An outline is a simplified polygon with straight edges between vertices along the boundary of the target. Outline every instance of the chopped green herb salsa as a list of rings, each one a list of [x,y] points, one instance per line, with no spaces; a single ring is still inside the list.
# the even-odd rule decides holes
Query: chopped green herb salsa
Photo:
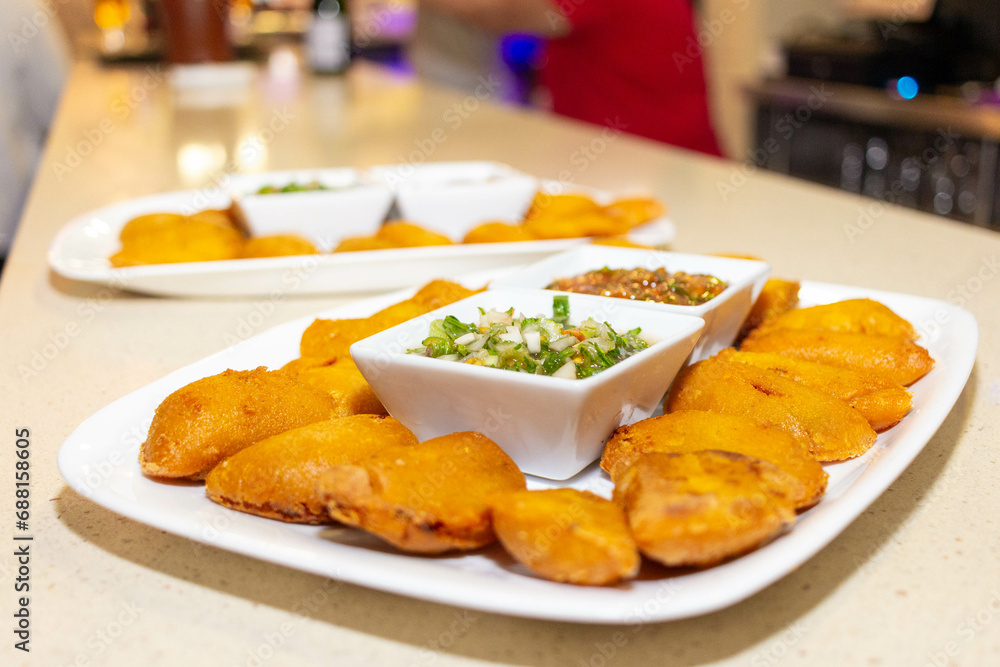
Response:
[[[331,190],[331,188],[318,181],[313,181],[303,184],[293,182],[280,188],[272,185],[267,185],[260,188],[256,193],[257,195],[268,194],[272,194],[298,192],[321,191]]]
[[[553,299],[553,318],[516,316],[513,308],[503,311],[480,309],[479,323],[464,323],[452,315],[433,321],[421,347],[407,352],[434,358],[535,374],[575,379],[590,377],[650,346],[639,335],[642,329],[638,328],[619,334],[611,325],[588,318],[577,326],[569,326],[569,303],[567,295],[558,295]]]

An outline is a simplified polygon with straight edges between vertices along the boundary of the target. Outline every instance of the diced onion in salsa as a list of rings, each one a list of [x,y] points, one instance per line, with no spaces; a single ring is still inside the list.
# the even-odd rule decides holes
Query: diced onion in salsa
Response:
[[[516,316],[513,308],[506,311],[480,309],[480,317],[477,323],[465,323],[450,315],[431,323],[428,336],[422,341],[422,346],[407,352],[434,358],[528,373],[573,379],[585,378],[604,370],[648,347],[648,343],[640,337],[640,327],[620,334],[608,323],[588,318],[576,326],[568,326],[569,312],[568,296],[562,295],[554,297],[553,318]]]

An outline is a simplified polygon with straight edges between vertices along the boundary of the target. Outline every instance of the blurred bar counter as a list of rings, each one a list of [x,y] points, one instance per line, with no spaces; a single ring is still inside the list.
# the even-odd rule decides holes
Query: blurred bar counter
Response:
[[[1000,173],[998,169],[998,144],[1000,140],[1000,102],[994,98],[991,102],[972,103],[958,96],[918,94],[911,100],[884,89],[800,78],[788,78],[751,84],[744,90],[757,105],[755,148],[748,157],[760,167],[984,227],[1000,229]]]

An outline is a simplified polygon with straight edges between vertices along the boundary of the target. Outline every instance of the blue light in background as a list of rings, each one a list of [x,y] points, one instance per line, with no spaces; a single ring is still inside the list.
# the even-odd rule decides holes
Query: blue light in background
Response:
[[[515,72],[528,71],[536,66],[541,55],[542,43],[538,38],[530,35],[516,34],[510,34],[503,37],[501,41],[501,53],[503,61]]]
[[[896,88],[899,95],[905,99],[913,99],[919,93],[919,86],[916,80],[913,77],[905,76],[898,79],[896,83]]]

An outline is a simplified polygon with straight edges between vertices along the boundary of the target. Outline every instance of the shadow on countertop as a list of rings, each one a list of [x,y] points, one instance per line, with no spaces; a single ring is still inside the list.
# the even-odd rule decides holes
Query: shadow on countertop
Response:
[[[731,658],[792,626],[857,574],[862,586],[865,567],[879,560],[900,536],[950,460],[975,398],[976,369],[943,425],[919,455],[889,489],[831,543],[795,571],[742,603],[721,611],[692,619],[640,626],[584,625],[508,617],[426,602],[329,580],[189,541],[121,517],[87,500],[67,487],[63,488],[56,506],[61,522],[83,539],[116,556],[170,576],[232,596],[383,639],[412,646],[416,651],[413,664],[427,664],[434,651],[463,658],[527,666],[645,664],[687,667]],[[312,596],[323,601],[317,605],[302,604]],[[317,591],[330,591],[331,595],[313,596]],[[113,522],[116,530],[100,530]]]

